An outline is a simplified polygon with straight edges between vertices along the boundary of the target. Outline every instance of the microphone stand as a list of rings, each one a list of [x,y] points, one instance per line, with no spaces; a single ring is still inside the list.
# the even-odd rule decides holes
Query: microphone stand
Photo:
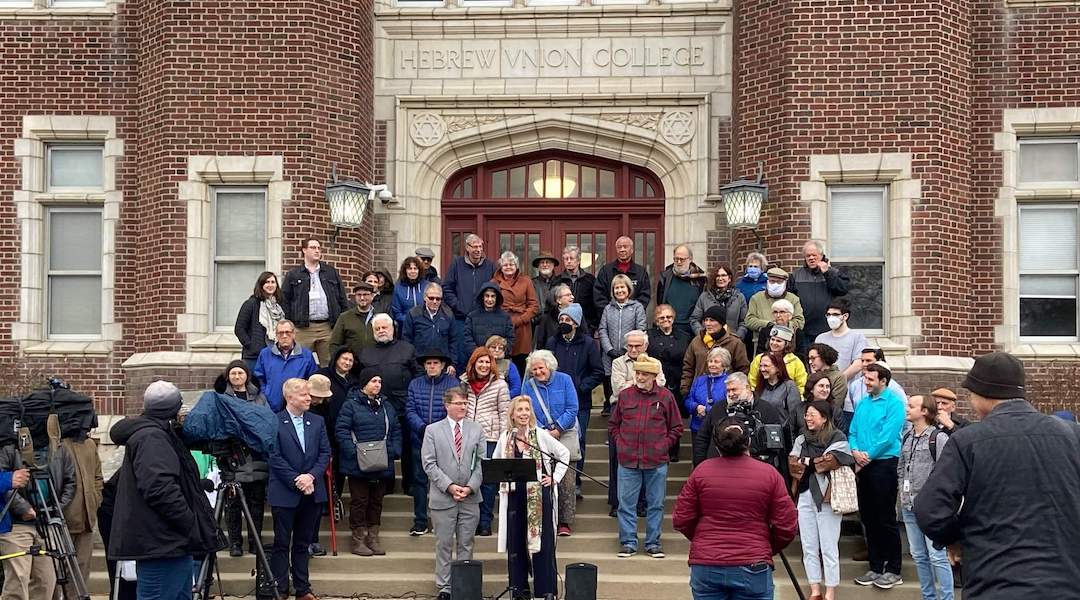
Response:
[[[578,469],[570,462],[562,461],[556,456],[532,444],[527,440],[520,437],[515,432],[515,439],[529,447],[541,453],[541,455],[552,461],[552,472],[555,464],[562,464],[566,465],[568,469],[579,475],[583,476],[606,489],[610,486],[602,482],[590,475]]]

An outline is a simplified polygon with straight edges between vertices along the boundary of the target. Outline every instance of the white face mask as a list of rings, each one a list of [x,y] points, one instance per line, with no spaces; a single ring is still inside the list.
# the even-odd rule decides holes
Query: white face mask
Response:
[[[767,283],[767,290],[769,295],[774,297],[778,297],[784,295],[786,287],[786,283]]]
[[[841,316],[827,316],[826,318],[830,329],[834,330],[841,326],[843,320]]]

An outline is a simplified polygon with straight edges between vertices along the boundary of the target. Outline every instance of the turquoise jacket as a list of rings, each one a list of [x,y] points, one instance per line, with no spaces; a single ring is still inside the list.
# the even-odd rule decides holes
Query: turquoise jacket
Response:
[[[852,450],[866,452],[871,460],[899,457],[901,442],[901,433],[905,420],[906,407],[904,402],[894,390],[887,388],[880,396],[867,395],[857,406],[850,426],[849,441]]]

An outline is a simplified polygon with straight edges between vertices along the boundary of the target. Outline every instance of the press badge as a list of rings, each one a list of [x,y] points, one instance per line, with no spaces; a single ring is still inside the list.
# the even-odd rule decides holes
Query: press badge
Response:
[[[911,486],[910,480],[904,479],[902,488],[903,492],[910,492]]]

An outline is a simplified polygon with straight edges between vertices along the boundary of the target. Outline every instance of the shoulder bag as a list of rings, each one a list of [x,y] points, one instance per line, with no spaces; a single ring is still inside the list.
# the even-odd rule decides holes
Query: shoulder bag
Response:
[[[859,511],[856,484],[856,480],[854,472],[849,466],[842,466],[830,472],[830,500],[833,511],[838,514],[848,514]]]
[[[581,459],[581,451],[579,443],[579,433],[577,430],[577,425],[575,420],[575,424],[572,428],[562,431],[558,440],[570,452],[570,461],[576,461]],[[531,385],[542,410],[548,422],[552,424],[558,423],[553,419],[546,402],[536,384],[534,379],[530,378],[529,382]]]
[[[383,408],[385,428],[384,437],[380,440],[358,442],[354,432],[349,431],[356,450],[357,463],[360,471],[365,473],[383,471],[389,467],[389,462],[386,444],[389,430],[388,416]]]

